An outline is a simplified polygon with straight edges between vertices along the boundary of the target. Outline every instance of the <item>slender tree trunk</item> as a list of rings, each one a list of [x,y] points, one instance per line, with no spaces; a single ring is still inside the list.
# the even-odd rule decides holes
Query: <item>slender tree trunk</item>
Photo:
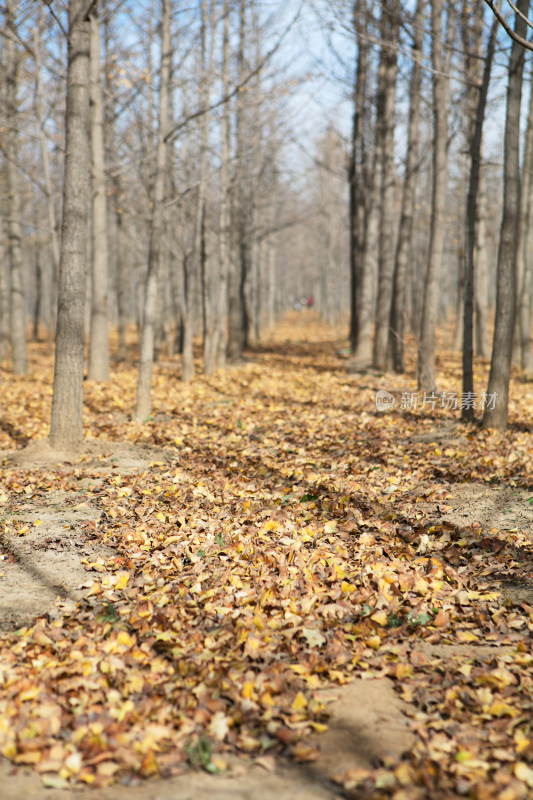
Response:
[[[69,26],[65,150],[62,229],[58,293],[58,307],[53,395],[50,434],[50,442],[53,448],[68,451],[76,449],[81,443],[83,435],[83,379],[85,328],[85,298],[87,259],[90,174],[89,149],[89,53],[90,39],[89,22],[83,15],[87,5],[83,0],[70,0],[68,11]]]
[[[6,251],[2,243],[0,243],[0,361],[7,357],[9,353],[10,341],[10,301],[9,297],[10,293],[9,286],[9,264]]]
[[[418,387],[420,391],[434,392],[436,388],[435,367],[435,340],[441,269],[445,231],[445,208],[447,184],[448,117],[450,96],[449,59],[449,46],[443,53],[443,17],[446,17],[446,43],[450,45],[453,27],[451,8],[445,9],[443,0],[432,0],[431,27],[432,37],[433,99],[434,132],[433,171],[430,240],[427,266],[424,284],[424,293],[417,370]]]
[[[6,110],[10,126],[5,133],[6,169],[6,185],[8,204],[8,218],[7,225],[10,272],[11,340],[14,375],[24,375],[27,371],[26,332],[26,301],[24,287],[24,276],[22,252],[21,199],[17,166],[18,154],[17,116],[18,110],[18,58],[14,38],[16,33],[12,0],[7,0],[5,8],[6,26],[11,33],[3,39],[6,80],[5,88]]]
[[[104,129],[104,119],[101,86],[101,49],[100,22],[96,10],[92,10],[90,21],[91,35],[90,46],[91,79],[90,85],[91,139],[92,167],[92,274],[91,319],[88,377],[93,380],[106,381],[109,377],[108,270],[108,229],[105,164]]]
[[[236,129],[236,170],[232,195],[233,205],[232,224],[234,243],[231,249],[232,254],[228,286],[228,331],[227,354],[229,359],[236,360],[241,359],[246,342],[247,327],[245,286],[248,264],[248,249],[246,223],[246,204],[244,160],[244,91],[239,91],[237,98]],[[246,0],[240,0],[240,22],[239,45],[239,83],[243,82],[245,74]]]
[[[471,162],[466,214],[465,275],[464,297],[462,365],[463,371],[463,394],[473,396],[474,390],[473,356],[474,284],[475,251],[476,237],[477,205],[481,163],[482,132],[498,27],[498,20],[494,18],[488,41],[482,78],[478,96],[476,113],[470,146],[470,158]],[[462,419],[469,421],[474,419],[474,406],[466,403],[462,409]]]
[[[225,102],[223,110],[221,124],[221,156],[220,189],[221,193],[219,217],[219,240],[218,297],[215,326],[214,358],[216,368],[225,366],[227,341],[228,279],[230,264],[230,152],[231,154],[229,104]],[[230,4],[229,0],[224,0],[222,73],[223,91],[226,97],[229,92],[229,77],[230,45],[229,36]]]
[[[532,265],[533,227],[533,92],[530,92],[526,141],[524,151],[523,176],[521,194],[521,203],[517,253],[517,309],[516,320],[517,336],[519,344],[520,364],[523,371],[528,374],[533,374],[533,359],[531,329],[531,294],[533,270]]]
[[[347,369],[361,369],[369,366],[371,362],[373,300],[374,246],[377,246],[377,218],[374,206],[376,188],[379,184],[380,166],[379,158],[375,158],[375,169],[368,169],[370,156],[365,143],[365,127],[368,122],[367,90],[368,86],[368,62],[369,50],[367,38],[367,0],[355,0],[353,7],[353,18],[357,41],[357,63],[355,76],[352,142],[349,175],[350,197],[350,275],[351,285],[350,300],[351,304],[350,337],[352,355]]]
[[[483,176],[483,171],[480,176],[480,187],[478,191],[478,202],[476,228],[476,236],[474,266],[475,312],[475,350],[477,355],[482,358],[490,358],[490,347],[488,333],[488,308],[489,296],[488,283],[489,279],[488,248],[486,226],[486,200]]]
[[[116,285],[118,328],[118,356],[120,360],[125,360],[127,355],[126,330],[129,309],[127,288],[131,273],[128,268],[123,250],[125,236],[124,231],[124,214],[121,202],[122,191],[120,181],[117,177],[114,182],[115,210],[115,223],[114,227],[116,259]]]
[[[135,412],[134,417],[137,422],[144,422],[151,414],[151,383],[154,353],[154,332],[161,250],[161,237],[163,225],[163,209],[167,155],[165,139],[167,124],[168,85],[171,63],[171,50],[170,31],[171,15],[170,0],[161,0],[161,64],[159,94],[159,115],[156,160],[156,170],[153,193],[148,265],[145,287],[141,340],[140,358]]]
[[[45,120],[42,108],[41,69],[40,51],[41,47],[41,29],[42,19],[41,16],[34,32],[35,87],[34,96],[34,112],[39,128],[39,139],[45,191],[47,210],[54,275],[57,279],[59,271],[59,261],[60,255],[56,216],[54,207],[48,148],[44,126]]]
[[[209,145],[210,113],[206,110],[202,118],[200,128],[200,156],[197,212],[198,214],[195,247],[197,247],[197,263],[203,276],[203,325],[204,329],[203,346],[203,358],[206,374],[212,374],[215,364],[214,334],[215,316],[214,277],[213,270],[207,259],[205,227],[206,223],[207,162]],[[202,67],[201,96],[204,109],[208,108],[210,103],[211,87],[214,65],[214,49],[215,41],[214,18],[214,5],[212,1],[208,9],[207,0],[202,0]]]
[[[382,4],[381,36],[386,45],[382,46],[378,80],[378,109],[377,132],[380,142],[382,165],[380,195],[378,290],[376,309],[376,319],[373,348],[373,366],[378,369],[386,369],[395,256],[395,177],[394,144],[397,66],[397,44],[399,29],[400,8],[397,0],[388,0]]]
[[[411,78],[407,152],[400,221],[394,270],[393,291],[390,325],[390,346],[393,368],[398,373],[403,373],[405,369],[404,346],[406,315],[406,286],[410,239],[412,230],[419,156],[421,87],[422,81],[422,52],[424,32],[424,14],[425,0],[417,0],[414,24],[413,56],[414,60]]]
[[[485,408],[482,424],[484,428],[494,428],[505,430],[507,425],[510,372],[516,300],[516,264],[519,212],[520,180],[519,146],[520,142],[520,116],[524,62],[524,51],[521,45],[513,41],[510,55],[504,146],[504,181],[503,214],[501,226],[497,270],[496,310],[490,373],[487,393],[489,401]],[[517,13],[515,21],[515,32],[523,37],[527,34],[526,25]],[[518,0],[517,7],[522,14],[527,15],[530,0]]]

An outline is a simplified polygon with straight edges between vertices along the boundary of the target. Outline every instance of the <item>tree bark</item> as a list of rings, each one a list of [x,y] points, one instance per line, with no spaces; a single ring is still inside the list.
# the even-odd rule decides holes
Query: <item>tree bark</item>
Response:
[[[218,244],[219,257],[218,278],[218,298],[215,321],[214,361],[217,368],[225,366],[227,343],[228,277],[230,265],[230,152],[231,154],[229,105],[226,101],[223,108],[221,124],[221,160],[220,183],[219,237]],[[230,39],[229,35],[230,5],[229,0],[224,0],[224,11],[222,52],[222,79],[224,96],[228,96],[229,88]]]
[[[496,307],[491,364],[487,394],[490,402],[486,405],[482,422],[483,427],[503,430],[507,427],[510,372],[516,300],[516,267],[520,188],[519,146],[520,142],[520,117],[524,60],[524,48],[513,40],[509,65],[506,118],[504,142],[504,183],[503,212],[498,253],[497,272]],[[524,20],[517,13],[515,21],[515,32],[523,37],[527,32]],[[517,7],[522,14],[527,15],[530,0],[518,0]]]
[[[533,222],[533,92],[530,92],[526,138],[524,153],[523,174],[521,194],[521,203],[517,255],[517,303],[516,324],[520,358],[520,365],[525,374],[533,374],[533,359],[531,329],[532,320],[531,315],[533,263],[532,258],[533,234],[532,230]]]
[[[70,451],[80,447],[83,435],[83,378],[85,331],[85,290],[86,284],[90,174],[89,155],[89,22],[83,15],[86,8],[85,0],[70,0],[68,10],[69,21],[66,118],[62,230],[58,292],[58,309],[53,394],[50,434],[52,448]]]
[[[446,13],[446,45],[451,44],[453,26],[451,8],[445,10],[443,0],[432,0],[431,25],[432,41],[433,95],[434,138],[430,240],[427,267],[425,276],[422,315],[417,370],[418,389],[428,393],[436,391],[435,364],[435,341],[440,279],[445,231],[445,208],[447,184],[448,117],[450,96],[449,59],[450,47],[443,47],[443,17]]]
[[[376,244],[373,234],[377,220],[373,202],[376,188],[379,184],[380,159],[375,158],[375,169],[368,169],[369,154],[365,143],[365,129],[368,113],[367,101],[369,48],[367,38],[367,22],[368,7],[367,0],[355,0],[353,7],[353,20],[357,43],[357,64],[355,74],[353,123],[349,173],[350,205],[349,219],[350,231],[350,273],[351,289],[350,340],[352,352],[348,368],[356,370],[370,366],[372,358],[372,302],[374,265],[372,261],[373,253],[368,246]]]
[[[486,216],[486,200],[483,176],[481,171],[480,180],[480,186],[478,193],[475,252],[474,263],[475,317],[475,353],[482,358],[490,358],[490,348],[488,332],[488,312],[489,294],[488,285],[489,277],[488,250]]]
[[[234,361],[241,359],[246,344],[247,326],[245,287],[248,265],[248,248],[246,224],[244,157],[244,92],[240,90],[237,95],[236,130],[236,168],[232,196],[232,222],[233,244],[231,248],[231,258],[228,285],[228,330],[227,357]],[[246,5],[246,0],[241,0],[239,10],[240,15],[239,50],[238,58],[239,68],[238,80],[242,85],[245,74]]]
[[[90,17],[90,103],[91,125],[92,181],[92,269],[91,320],[88,377],[93,380],[104,381],[108,379],[110,370],[109,359],[108,283],[108,229],[105,162],[104,129],[104,119],[101,86],[101,48],[100,23],[97,12],[94,8]]]
[[[10,343],[10,321],[9,316],[10,304],[9,293],[9,265],[6,251],[2,243],[0,246],[0,361],[7,357],[9,353]]]
[[[6,27],[12,31],[4,39],[6,113],[10,124],[4,135],[6,160],[6,185],[8,204],[8,219],[7,224],[9,261],[10,265],[10,328],[13,368],[15,376],[27,374],[26,329],[26,305],[22,251],[21,200],[18,170],[16,165],[18,158],[17,114],[18,110],[18,60],[14,38],[16,34],[13,5],[12,0],[7,0],[5,8]]]
[[[388,0],[382,4],[381,34],[382,40],[387,44],[382,46],[378,79],[378,106],[377,135],[380,141],[381,161],[382,165],[381,176],[380,199],[378,286],[375,329],[373,347],[373,366],[378,369],[386,370],[395,256],[395,177],[394,146],[397,64],[397,46],[400,11],[398,0]]]
[[[474,338],[473,333],[474,307],[474,279],[477,209],[477,201],[480,177],[481,161],[482,132],[495,47],[498,23],[495,17],[489,36],[482,78],[478,96],[475,120],[470,143],[470,158],[471,162],[466,214],[465,272],[464,298],[462,368],[463,372],[463,394],[473,396],[474,390],[473,355]],[[474,405],[465,404],[462,409],[462,418],[467,421],[473,421],[475,414]]]
[[[145,286],[139,367],[136,402],[134,418],[137,422],[144,422],[151,414],[151,384],[154,355],[154,336],[155,316],[157,305],[158,281],[161,253],[161,237],[163,226],[163,210],[167,157],[167,149],[165,138],[168,122],[168,86],[171,64],[171,39],[170,35],[171,13],[170,0],[161,0],[161,36],[158,129],[156,157],[156,169],[153,193],[148,264]]]
[[[34,32],[34,43],[35,77],[34,110],[36,119],[39,126],[39,138],[46,200],[52,257],[54,276],[58,279],[60,254],[57,230],[57,224],[53,198],[52,184],[50,172],[49,155],[44,125],[45,119],[42,108],[41,91],[41,62],[40,55],[41,43],[40,39],[42,20],[41,16]]]
[[[411,77],[407,151],[400,221],[394,268],[393,293],[390,323],[390,347],[393,369],[398,373],[405,372],[404,344],[406,313],[406,286],[410,239],[412,230],[419,156],[421,87],[422,83],[422,52],[424,32],[424,16],[425,0],[417,0],[414,23],[413,56],[414,60]]]

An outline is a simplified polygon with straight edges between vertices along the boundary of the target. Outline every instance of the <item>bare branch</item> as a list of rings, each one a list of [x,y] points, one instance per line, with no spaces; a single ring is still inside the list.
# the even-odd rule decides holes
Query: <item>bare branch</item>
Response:
[[[214,103],[210,105],[197,110],[188,115],[173,127],[165,136],[164,140],[165,144],[174,141],[179,131],[190,122],[220,107],[226,103],[239,93],[265,66],[279,49],[282,43],[299,18],[302,8],[301,4],[299,9],[287,27],[283,32],[273,47],[267,52],[265,56],[249,74],[227,94]]]
[[[528,50],[533,52],[533,41],[530,40],[516,33],[507,21],[500,9],[493,0],[484,0],[498,20],[501,25],[510,38]],[[524,15],[517,11],[515,6],[511,0],[508,1],[512,9],[516,11],[520,17],[532,27],[533,27],[532,23],[528,21]]]

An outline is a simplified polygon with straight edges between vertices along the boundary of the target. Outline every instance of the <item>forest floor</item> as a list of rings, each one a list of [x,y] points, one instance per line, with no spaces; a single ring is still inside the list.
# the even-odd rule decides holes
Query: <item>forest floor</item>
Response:
[[[346,373],[345,341],[310,312],[292,313],[243,363],[183,385],[179,378],[179,359],[167,358],[155,368],[152,417],[142,426],[131,421],[137,371],[118,362],[108,384],[86,382],[86,441],[76,457],[49,451],[45,440],[50,412],[53,362],[44,345],[31,345],[31,375],[24,379],[3,371],[0,386],[0,774],[2,799],[89,797],[140,800],[386,798],[409,800],[457,798],[520,800],[533,794],[533,385],[516,374],[512,381],[509,431],[505,435],[460,423],[459,412],[419,398],[416,409],[413,359],[405,376]],[[449,394],[461,391],[460,356],[442,349],[438,361],[440,389]],[[381,412],[375,404],[379,389],[396,397],[395,407]],[[478,363],[476,377],[479,394],[486,385],[487,363]]]

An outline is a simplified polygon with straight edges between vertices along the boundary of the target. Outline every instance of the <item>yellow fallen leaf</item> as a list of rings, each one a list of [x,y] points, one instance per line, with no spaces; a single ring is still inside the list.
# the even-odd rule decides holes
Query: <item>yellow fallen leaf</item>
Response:
[[[386,610],[382,609],[372,614],[370,618],[380,626],[386,626],[387,622],[387,615]]]
[[[292,704],[292,708],[296,711],[300,711],[304,710],[307,706],[307,701],[305,697],[302,692],[298,692]]]
[[[468,643],[475,642],[479,641],[479,637],[470,631],[459,631],[457,635],[457,639],[461,642]]]
[[[354,584],[344,581],[342,581],[341,586],[341,591],[345,593],[350,593],[356,590],[356,586]]]
[[[514,768],[514,774],[517,779],[522,781],[527,784],[531,788],[533,788],[533,769],[529,765],[524,762],[518,762]]]
[[[511,706],[503,702],[496,700],[491,705],[488,709],[488,713],[492,716],[499,717],[507,716],[514,717],[518,715],[519,711]]]

